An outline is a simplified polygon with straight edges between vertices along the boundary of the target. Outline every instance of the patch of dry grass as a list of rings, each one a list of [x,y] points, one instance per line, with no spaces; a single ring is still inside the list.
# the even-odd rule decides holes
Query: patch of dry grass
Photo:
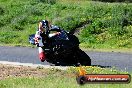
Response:
[[[3,79],[13,77],[26,77],[30,76],[35,77],[40,77],[45,75],[46,73],[47,75],[47,71],[43,69],[45,68],[34,68],[26,66],[18,66],[4,65],[0,64],[0,79]]]

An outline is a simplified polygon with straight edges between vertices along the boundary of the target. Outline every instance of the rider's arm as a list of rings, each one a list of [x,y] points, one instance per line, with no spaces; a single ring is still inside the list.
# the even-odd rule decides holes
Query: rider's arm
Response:
[[[57,32],[55,33],[50,34],[47,36],[52,37],[60,34],[60,32]]]
[[[55,33],[49,33],[48,36],[51,37],[58,35],[61,33],[60,30],[60,28],[59,27],[54,25],[50,25],[50,31],[55,31]]]

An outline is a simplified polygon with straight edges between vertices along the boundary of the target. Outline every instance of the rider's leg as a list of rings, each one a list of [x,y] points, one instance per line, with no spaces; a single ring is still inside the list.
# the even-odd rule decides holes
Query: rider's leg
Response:
[[[44,51],[42,47],[40,47],[38,48],[39,52],[39,57],[42,63],[43,61],[44,63],[46,56],[45,58],[45,54]]]

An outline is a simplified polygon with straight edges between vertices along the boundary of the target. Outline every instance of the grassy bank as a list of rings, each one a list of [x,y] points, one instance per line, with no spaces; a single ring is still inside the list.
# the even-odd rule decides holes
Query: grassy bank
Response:
[[[41,67],[35,68],[21,66],[19,67],[0,65],[0,68],[3,70],[0,70],[1,71],[0,78],[0,88],[81,88],[92,88],[90,87],[97,88],[130,88],[132,87],[132,83],[126,84],[86,84],[82,86],[78,85],[76,81],[76,75],[78,72],[78,68],[72,67],[66,70],[53,69],[46,69]],[[89,75],[90,74],[129,74],[126,72],[124,72],[116,70],[113,68],[106,68],[94,67],[90,66],[88,67],[83,67]]]
[[[52,24],[58,25],[68,31],[73,30],[77,28],[81,29],[80,34],[76,37],[78,37],[81,43],[81,45],[87,48],[132,48],[132,18],[132,4],[130,3],[108,3],[98,2],[87,0],[72,0],[74,1],[68,0],[27,0],[29,1],[23,0],[0,0],[0,44],[17,45],[29,46],[28,40],[28,36],[33,33],[34,33],[37,28],[39,20],[46,19],[50,20]]]
[[[92,88],[90,87],[95,88],[127,88],[125,87],[130,88],[132,87],[132,83],[128,84],[86,84],[81,86],[76,83],[75,77],[65,77],[61,76],[59,77],[48,75],[50,76],[39,78],[35,77],[19,78],[15,78],[4,80],[0,82],[0,87],[3,88],[56,88],[54,87],[59,88]]]

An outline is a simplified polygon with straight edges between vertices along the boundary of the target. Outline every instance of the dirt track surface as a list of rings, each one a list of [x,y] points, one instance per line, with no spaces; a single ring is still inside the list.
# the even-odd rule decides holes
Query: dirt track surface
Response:
[[[92,65],[95,65],[103,67],[114,67],[120,70],[132,72],[132,54],[128,53],[112,52],[102,52],[88,51],[84,51],[90,56],[92,63]],[[37,48],[21,47],[14,47],[0,46],[0,61],[18,62],[23,63],[31,63],[36,64],[49,65],[49,63],[45,62],[44,63],[40,62],[40,60],[38,58],[38,53]]]
[[[11,77],[30,77],[28,76],[32,77],[30,76],[35,77],[39,77],[44,76],[46,72],[45,71],[45,70],[37,68],[36,70],[36,68],[32,68],[27,66],[19,66],[5,65],[0,64],[0,80],[5,79]]]

